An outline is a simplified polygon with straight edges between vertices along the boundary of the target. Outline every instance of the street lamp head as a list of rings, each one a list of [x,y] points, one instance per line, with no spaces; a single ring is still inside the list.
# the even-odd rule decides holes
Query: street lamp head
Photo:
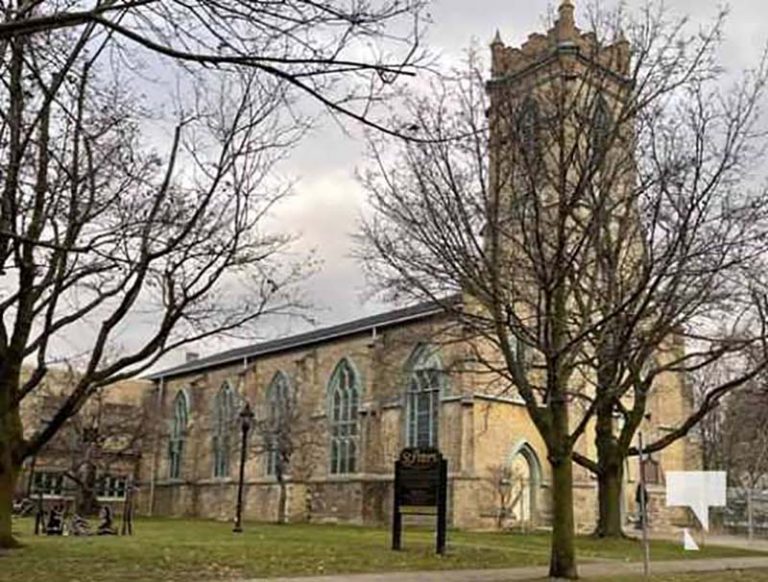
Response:
[[[252,426],[254,418],[254,414],[251,409],[250,405],[247,401],[243,407],[239,415],[240,418],[241,428],[244,431],[248,431]]]

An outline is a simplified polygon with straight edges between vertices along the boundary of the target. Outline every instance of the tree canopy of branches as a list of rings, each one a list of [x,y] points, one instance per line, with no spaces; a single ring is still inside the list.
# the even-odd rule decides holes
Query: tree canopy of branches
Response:
[[[401,76],[413,74],[413,67],[423,56],[419,44],[426,0],[324,0],[289,0],[281,2],[266,0],[181,1],[175,0],[11,0],[1,2],[0,41],[4,53],[12,42],[61,29],[74,29],[81,42],[106,36],[125,60],[134,61],[136,53],[155,55],[187,69],[226,71],[249,69],[267,74],[308,95],[331,110],[385,131],[393,131],[376,122],[369,106],[381,96],[383,90]]]
[[[687,36],[685,21],[671,21],[663,9],[650,6],[636,16],[622,12],[593,14],[594,31],[583,36],[573,25],[573,5],[562,4],[539,75],[548,81],[536,84],[519,74],[514,82],[505,81],[505,46],[494,42],[494,77],[486,86],[476,61],[468,73],[432,86],[427,96],[413,96],[408,111],[425,142],[392,146],[383,138],[372,139],[372,169],[363,176],[372,209],[362,228],[360,248],[377,288],[392,296],[434,300],[461,321],[474,341],[477,366],[503,376],[524,401],[529,415],[545,442],[552,471],[552,576],[576,577],[573,543],[572,462],[576,459],[598,475],[602,533],[610,533],[618,513],[623,463],[661,375],[705,368],[740,350],[765,346],[765,307],[759,260],[768,240],[768,199],[753,175],[765,142],[757,124],[766,80],[765,62],[727,89],[715,56],[723,15],[708,33]],[[712,390],[703,409],[766,367],[764,353],[755,366]],[[595,426],[598,459],[588,459],[573,449],[589,426]],[[703,414],[700,410],[649,449],[659,450],[687,432]],[[459,310],[442,298],[461,292],[466,299]],[[619,431],[615,415],[626,419]]]
[[[99,2],[20,0],[0,3],[0,69],[0,156],[2,160],[0,218],[0,548],[14,545],[10,523],[12,496],[22,461],[40,449],[98,388],[144,371],[165,353],[183,344],[252,324],[261,316],[294,309],[293,285],[303,276],[307,266],[288,262],[283,255],[293,237],[271,231],[265,218],[288,190],[273,177],[272,168],[307,131],[309,119],[301,114],[296,101],[309,97],[334,112],[379,128],[369,111],[396,78],[410,73],[418,52],[420,1],[350,2],[173,2],[147,0]],[[40,387],[56,346],[76,344],[78,378],[46,426],[25,436],[18,407]],[[167,89],[156,77],[176,79],[179,95],[161,110],[142,97],[142,88]],[[126,332],[137,325],[143,331],[141,345],[123,345]],[[165,129],[170,137],[160,144],[154,134]]]

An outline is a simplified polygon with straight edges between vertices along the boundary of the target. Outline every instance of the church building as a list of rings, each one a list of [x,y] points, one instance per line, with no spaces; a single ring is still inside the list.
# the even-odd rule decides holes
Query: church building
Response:
[[[404,446],[437,447],[448,461],[448,524],[464,528],[517,527],[527,529],[548,524],[550,504],[550,474],[546,449],[520,398],[506,387],[466,372],[471,350],[461,341],[462,327],[435,304],[422,304],[194,360],[151,376],[154,386],[145,399],[156,429],[143,440],[139,511],[154,515],[182,515],[229,519],[234,515],[240,456],[240,412],[247,401],[256,416],[246,444],[244,519],[273,521],[279,518],[280,480],[285,480],[285,517],[290,521],[344,522],[374,524],[388,523],[392,512],[394,463]],[[564,51],[582,58],[602,58],[612,76],[625,76],[629,50],[625,41],[601,47],[593,34],[581,32],[574,24],[572,2],[564,0],[553,28],[544,34],[532,34],[520,48],[506,47],[498,37],[491,46],[493,62],[489,93],[501,84],[528,83],[546,72],[549,63]],[[666,372],[658,378],[649,407],[652,416],[641,428],[649,441],[659,437],[690,414],[691,394],[682,376]],[[689,439],[681,439],[645,462],[653,524],[669,519],[663,508],[664,472],[695,467],[696,448]],[[595,526],[597,511],[597,482],[584,468],[574,467],[574,501],[577,530],[589,530]],[[639,460],[632,458],[625,471],[625,513],[629,521],[634,514]],[[290,439],[290,457],[281,476],[282,460],[276,457],[274,438]],[[588,431],[577,443],[576,449],[594,458],[594,434]],[[273,427],[288,423],[291,430],[275,438]]]

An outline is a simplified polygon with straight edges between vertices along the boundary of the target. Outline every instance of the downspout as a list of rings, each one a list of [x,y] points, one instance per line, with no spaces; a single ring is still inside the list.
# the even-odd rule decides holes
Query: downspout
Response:
[[[248,357],[244,355],[242,363],[242,369],[240,374],[239,391],[241,400],[242,398],[242,403],[245,403],[247,401],[246,394],[246,378],[248,371]]]
[[[368,438],[369,433],[372,429],[371,415],[375,413],[375,406],[371,398],[370,393],[365,393],[365,387],[361,385],[361,396],[365,394],[366,406],[360,410],[365,410],[365,414],[360,421],[360,434],[359,449],[357,454],[358,460],[357,473],[365,473],[371,465],[367,456],[369,436]],[[368,344],[369,349],[367,353],[368,363],[368,385],[370,386],[374,383],[373,373],[374,375],[376,352],[376,344],[378,340],[378,335],[377,326],[372,326],[370,340]]]
[[[155,496],[156,480],[159,461],[160,437],[159,427],[162,423],[156,423],[156,427],[155,442],[151,472],[149,497],[148,504],[148,516],[153,516],[154,512]],[[161,377],[158,384],[156,410],[159,413],[162,409],[162,405],[165,385],[163,376]]]

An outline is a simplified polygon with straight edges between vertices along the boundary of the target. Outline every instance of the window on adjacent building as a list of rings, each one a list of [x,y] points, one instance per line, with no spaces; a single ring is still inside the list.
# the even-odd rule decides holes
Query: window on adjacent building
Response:
[[[358,441],[358,411],[360,391],[359,381],[353,368],[347,359],[343,359],[337,366],[332,376],[329,388],[330,422],[331,441],[330,446],[330,473],[335,474],[353,473],[357,471]]]
[[[124,476],[105,475],[101,477],[97,490],[97,496],[100,498],[123,499],[126,497],[127,485],[127,477]]]
[[[64,489],[64,473],[53,471],[35,471],[33,479],[32,492],[35,496],[39,494],[50,496],[62,496]]]
[[[216,394],[214,401],[212,436],[213,460],[213,476],[218,478],[230,476],[230,455],[232,440],[233,422],[235,415],[234,393],[229,383],[225,382]]]
[[[279,371],[274,377],[267,390],[267,421],[268,433],[266,437],[267,458],[266,471],[267,475],[276,475],[279,457],[284,441],[288,436],[286,423],[290,422],[291,392],[291,384],[287,375]]]
[[[173,414],[169,444],[169,478],[178,480],[181,476],[181,469],[188,422],[189,408],[186,395],[183,391],[179,391],[174,399],[173,408]]]
[[[427,346],[420,346],[414,353],[409,362],[410,367],[408,380],[406,409],[407,421],[407,441],[409,447],[437,447],[438,441],[438,423],[440,394],[444,378],[442,367],[435,351]]]

